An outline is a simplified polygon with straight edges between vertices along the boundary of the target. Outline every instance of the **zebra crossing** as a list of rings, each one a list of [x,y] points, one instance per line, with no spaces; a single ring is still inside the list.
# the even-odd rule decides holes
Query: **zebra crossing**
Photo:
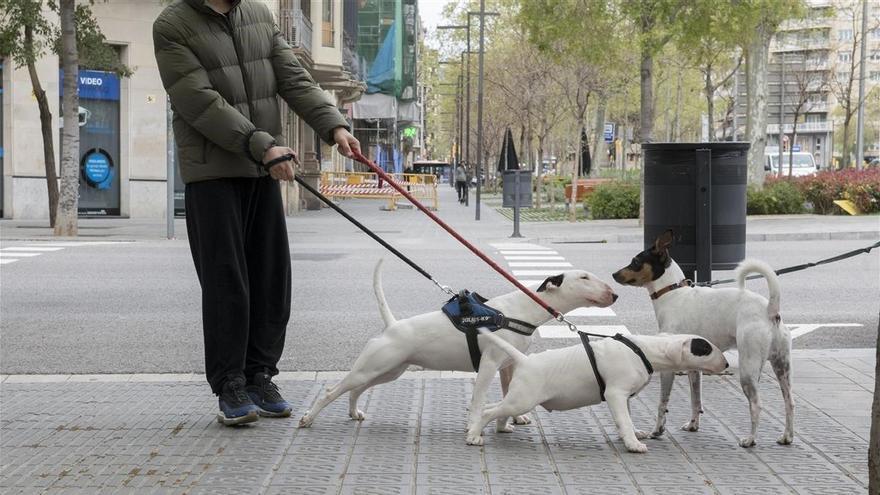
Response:
[[[68,247],[91,245],[107,244],[110,242],[103,242],[99,241],[91,242],[72,242],[58,241],[56,242],[41,242],[38,244],[31,244],[16,246],[4,247],[0,248],[0,265],[6,265],[47,254],[63,250]]]
[[[530,288],[535,288],[543,282],[544,278],[558,274],[562,271],[575,268],[556,251],[547,247],[532,243],[494,243],[490,244],[505,260],[518,281]],[[590,307],[588,308],[578,308],[566,314],[567,319],[572,320],[580,331],[612,336],[617,333],[631,334],[625,325],[589,324],[589,319],[601,317],[616,317],[616,313],[609,307],[605,308]],[[538,331],[541,338],[556,339],[579,338],[565,325],[554,322],[539,326]]]

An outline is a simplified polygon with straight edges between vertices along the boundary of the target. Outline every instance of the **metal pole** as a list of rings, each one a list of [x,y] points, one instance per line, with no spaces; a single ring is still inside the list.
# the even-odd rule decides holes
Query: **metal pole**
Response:
[[[696,281],[711,281],[712,261],[712,199],[711,166],[712,156],[711,149],[697,149],[696,154],[696,188],[695,192],[696,222],[696,240],[695,245],[696,277]]]
[[[864,120],[865,94],[866,50],[868,33],[867,28],[868,4],[868,0],[863,0],[860,59],[860,71],[859,94],[857,116],[856,169],[860,170],[862,168],[864,159]]]
[[[513,238],[521,238],[522,236],[519,231],[520,223],[520,203],[521,199],[520,186],[520,170],[515,170],[513,175],[514,177],[514,206],[513,210],[514,216],[514,230],[511,236]]]
[[[175,157],[174,150],[175,146],[172,120],[173,122],[173,113],[170,100],[170,96],[166,96],[166,150],[167,154],[166,161],[166,235],[169,240],[174,239],[175,235],[174,222],[175,215],[174,208]]]
[[[480,16],[478,70],[478,87],[477,104],[478,108],[477,125],[477,139],[476,176],[477,176],[476,191],[475,220],[480,221],[480,204],[482,173],[482,162],[483,158],[482,151],[483,138],[482,133],[483,101],[483,84],[484,62],[484,32],[485,16],[483,15],[485,10],[485,0],[480,0]]]
[[[470,35],[470,21],[471,17],[469,13],[467,17],[466,38],[467,38],[465,55],[466,61],[466,83],[465,126],[465,156],[466,170],[470,169],[471,165],[470,156],[470,99],[470,54],[471,50]],[[469,181],[466,181],[465,190],[465,206],[469,206]]]
[[[780,52],[780,105],[779,114],[778,153],[778,164],[777,175],[783,175],[783,159],[784,115],[785,111],[784,106],[785,84],[785,52]]]
[[[738,134],[737,130],[738,126],[737,111],[739,91],[738,74],[739,69],[738,68],[734,74],[734,91],[733,104],[732,127],[732,141],[736,142],[737,140]]]
[[[457,163],[461,164],[462,162],[464,141],[464,87],[463,56],[462,58],[462,65],[460,68],[459,81],[458,112],[458,142]]]

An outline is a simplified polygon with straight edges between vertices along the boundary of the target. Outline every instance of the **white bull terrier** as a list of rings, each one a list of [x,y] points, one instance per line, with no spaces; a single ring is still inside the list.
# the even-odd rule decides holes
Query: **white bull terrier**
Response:
[[[755,260],[744,260],[734,273],[738,288],[725,288],[691,287],[678,264],[670,256],[668,250],[673,241],[672,231],[667,231],[655,240],[654,246],[636,255],[630,264],[614,273],[613,277],[618,283],[646,288],[650,293],[660,332],[696,334],[708,339],[723,350],[737,348],[739,356],[739,372],[742,389],[749,402],[751,421],[750,434],[739,441],[741,447],[754,447],[761,409],[758,394],[758,383],[764,363],[769,360],[780,386],[785,406],[785,420],[784,433],[776,441],[780,444],[791,444],[794,434],[794,407],[791,392],[791,339],[789,330],[782,322],[780,315],[780,288],[776,274],[768,264]],[[692,413],[690,421],[681,427],[684,431],[698,431],[701,411],[701,373],[696,371],[689,373]],[[661,378],[661,395],[656,426],[652,435],[661,436],[665,430],[667,406],[674,379],[673,373],[662,373]],[[761,274],[767,280],[769,299],[743,288],[745,279],[751,273]]]
[[[652,368],[662,372],[669,372],[689,370],[721,371],[729,366],[721,350],[705,339],[695,335],[677,335],[661,334],[656,336],[630,335],[625,337],[641,351],[643,358],[617,337],[601,339],[590,343],[594,357],[592,363],[583,345],[579,345],[550,350],[526,356],[516,348],[493,334],[484,335],[514,360],[516,368],[506,396],[497,404],[490,405],[483,410],[477,428],[481,429],[493,419],[522,414],[539,404],[549,411],[568,410],[600,403],[605,396],[620,436],[629,452],[647,453],[647,446],[639,440],[649,437],[648,433],[634,429],[629,410],[629,400],[650,381]]]
[[[381,259],[374,270],[374,290],[386,328],[383,333],[369,341],[349,372],[339,383],[328,390],[300,420],[299,427],[309,427],[323,408],[346,392],[350,392],[349,414],[352,419],[364,420],[364,413],[356,407],[359,396],[370,387],[397,379],[411,364],[428,369],[450,371],[474,371],[465,335],[457,329],[442,311],[436,311],[397,321],[387,304],[381,284]],[[566,313],[580,307],[608,307],[618,298],[610,286],[589,272],[573,269],[546,279],[536,291],[545,302],[558,311]],[[478,342],[482,353],[469,411],[469,425],[477,423],[490,384],[497,370],[502,369],[502,391],[506,390],[512,370],[504,370],[511,362],[508,354],[491,345],[485,336],[478,336]],[[491,299],[484,304],[503,313],[506,317],[528,323],[536,327],[551,319],[550,314],[521,291],[517,290]],[[533,338],[501,327],[496,332],[498,339],[508,342],[515,348],[525,350]],[[497,424],[500,431],[513,431],[505,418]],[[468,443],[476,443],[480,439],[468,437]],[[527,422],[527,418],[521,417],[518,422]]]

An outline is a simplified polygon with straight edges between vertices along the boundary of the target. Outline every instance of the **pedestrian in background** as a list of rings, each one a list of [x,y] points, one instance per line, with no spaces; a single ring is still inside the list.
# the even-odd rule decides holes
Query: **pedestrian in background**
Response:
[[[360,151],[359,142],[350,134],[348,123],[299,62],[275,25],[274,17],[263,2],[247,0],[180,0],[165,8],[153,25],[154,48],[161,79],[171,101],[181,177],[186,184],[185,195],[186,219],[190,248],[201,287],[206,376],[213,392],[220,397],[218,421],[230,425],[255,421],[260,416],[289,417],[291,409],[272,380],[283,351],[291,301],[291,269],[287,231],[279,182],[293,180],[295,152],[284,145],[281,133],[281,112],[276,95],[280,95],[327,144],[337,144],[341,153],[350,157],[352,150]]]
[[[456,189],[458,196],[458,200],[462,205],[465,201],[467,193],[467,175],[465,167],[459,163],[455,170],[454,176],[455,180]]]

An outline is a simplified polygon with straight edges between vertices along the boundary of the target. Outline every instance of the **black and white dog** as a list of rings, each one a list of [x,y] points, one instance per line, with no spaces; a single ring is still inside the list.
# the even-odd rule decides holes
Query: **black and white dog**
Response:
[[[629,265],[614,273],[613,278],[621,284],[646,288],[650,295],[661,332],[701,335],[723,350],[737,348],[739,355],[739,372],[742,389],[749,401],[751,420],[751,433],[738,442],[743,447],[754,447],[761,408],[758,393],[758,384],[764,363],[769,360],[779,382],[785,405],[785,425],[783,435],[776,441],[781,444],[791,444],[794,435],[793,416],[794,407],[791,392],[791,337],[779,314],[780,304],[780,288],[776,274],[767,264],[756,260],[744,260],[734,273],[739,288],[721,288],[693,287],[688,284],[681,269],[670,256],[668,250],[673,242],[673,231],[667,231],[658,237],[652,247],[636,255]],[[701,411],[701,372],[689,372],[692,413],[691,420],[681,428],[688,431],[698,431]],[[661,372],[661,395],[656,426],[652,436],[660,436],[665,430],[667,405],[675,375]],[[768,283],[769,300],[758,294],[744,289],[745,278],[752,273],[762,274]]]

